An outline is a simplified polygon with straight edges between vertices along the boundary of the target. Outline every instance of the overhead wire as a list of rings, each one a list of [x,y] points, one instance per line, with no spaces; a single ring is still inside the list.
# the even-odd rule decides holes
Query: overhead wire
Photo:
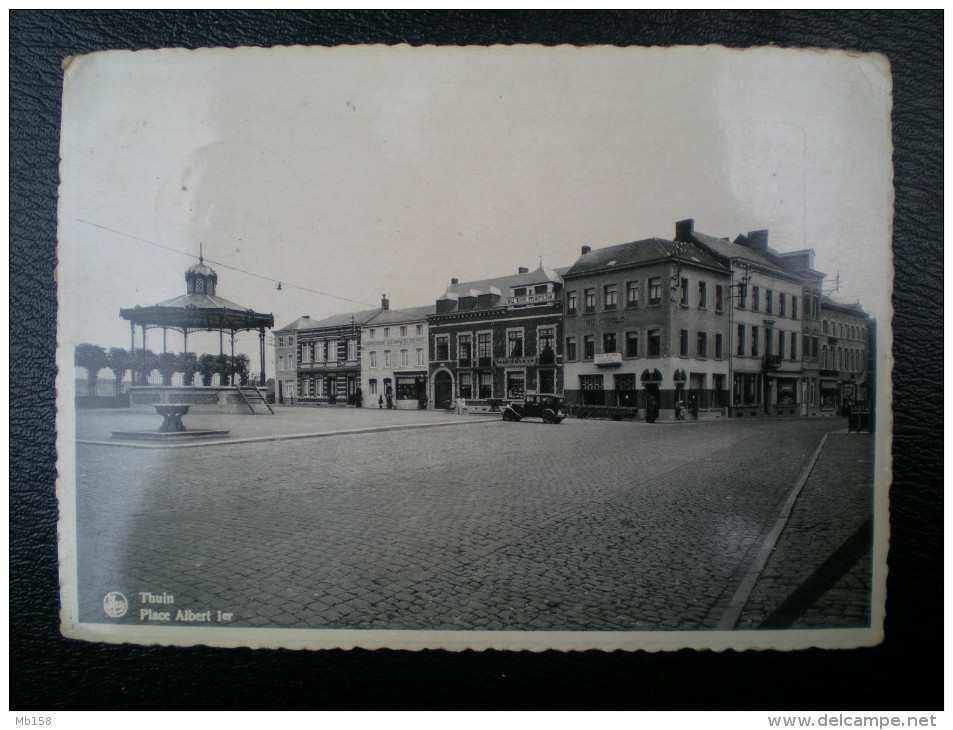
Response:
[[[317,290],[298,284],[291,283],[283,279],[279,279],[243,269],[224,262],[215,260],[152,241],[144,238],[97,223],[76,217],[78,222],[156,247],[168,251],[198,260],[202,260],[219,267],[241,273],[274,284],[279,291],[290,288],[354,304],[358,304],[371,309],[379,309],[380,307],[370,303]],[[387,310],[417,318],[419,314],[400,309]]]

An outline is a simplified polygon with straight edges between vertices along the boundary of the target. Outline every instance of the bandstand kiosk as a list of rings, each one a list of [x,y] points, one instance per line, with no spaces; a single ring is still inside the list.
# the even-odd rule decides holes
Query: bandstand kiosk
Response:
[[[185,272],[187,290],[185,294],[153,305],[120,310],[120,316],[130,322],[132,356],[136,350],[136,327],[142,332],[142,349],[146,349],[146,330],[162,329],[162,353],[167,352],[167,334],[169,330],[182,334],[183,352],[188,352],[188,336],[190,332],[206,331],[219,333],[219,354],[224,355],[224,336],[228,333],[233,357],[237,332],[258,330],[260,346],[260,377],[258,383],[263,386],[265,382],[265,330],[274,326],[273,314],[259,313],[216,295],[218,279],[216,272],[206,264],[200,253],[199,262]],[[157,403],[188,403],[200,409],[246,412],[258,412],[250,400],[257,400],[262,394],[253,387],[245,388],[226,383],[226,373],[222,371],[220,386],[142,386],[130,388],[130,406],[150,406]]]

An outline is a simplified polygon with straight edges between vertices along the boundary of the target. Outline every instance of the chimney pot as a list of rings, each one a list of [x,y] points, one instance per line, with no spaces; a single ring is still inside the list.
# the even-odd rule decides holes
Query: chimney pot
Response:
[[[584,255],[590,253],[592,249],[591,248],[590,246],[582,246],[581,249],[581,254]]]
[[[694,231],[694,219],[686,219],[675,223],[676,231],[675,240],[682,242],[690,242]]]
[[[389,310],[389,300],[387,299],[386,294],[382,294],[381,307],[384,311]]]
[[[455,285],[459,284],[459,282],[458,278],[452,278],[451,281],[451,285]]]
[[[529,269],[526,267],[519,267],[518,269],[518,273],[521,274],[525,274],[529,272]]]

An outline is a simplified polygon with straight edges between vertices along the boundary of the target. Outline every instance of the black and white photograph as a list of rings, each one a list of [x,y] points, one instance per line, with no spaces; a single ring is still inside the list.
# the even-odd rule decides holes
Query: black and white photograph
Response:
[[[771,48],[558,46],[365,46],[109,51],[65,59],[58,201],[57,431],[61,629],[66,637],[101,642],[220,647],[569,650],[854,648],[881,642],[885,616],[891,433],[893,187],[890,64],[879,54]]]

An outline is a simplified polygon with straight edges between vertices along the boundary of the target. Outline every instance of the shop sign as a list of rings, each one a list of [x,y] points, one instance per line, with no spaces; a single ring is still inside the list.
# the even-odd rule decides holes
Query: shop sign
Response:
[[[547,293],[527,295],[516,297],[507,297],[507,304],[509,307],[522,306],[540,303],[551,302],[555,300],[555,295],[552,291]]]
[[[534,356],[530,357],[497,358],[494,364],[498,367],[510,367],[533,366],[537,364],[537,357]]]
[[[625,322],[625,317],[622,315],[609,315],[599,318],[593,317],[585,319],[585,326],[589,328],[595,328],[599,326],[604,326],[623,325]]]
[[[608,366],[621,365],[622,361],[622,353],[618,352],[611,353],[596,353],[594,356],[594,364],[597,366]]]

